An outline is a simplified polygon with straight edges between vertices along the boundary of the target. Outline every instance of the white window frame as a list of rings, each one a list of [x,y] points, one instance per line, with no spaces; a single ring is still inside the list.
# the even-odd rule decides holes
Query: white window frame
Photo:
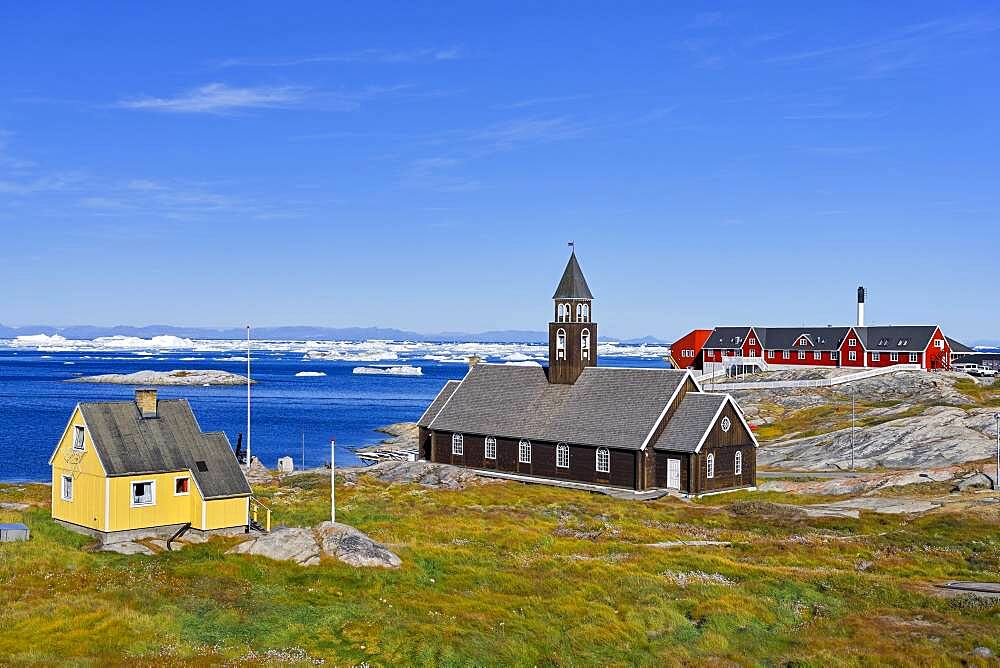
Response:
[[[782,358],[788,360],[786,359],[790,359],[790,351],[783,351],[783,353]]]
[[[583,322],[583,303],[578,303],[576,307],[576,322]]]
[[[773,350],[769,350],[768,352],[767,350],[767,358],[770,359],[774,359],[774,352]]]
[[[933,342],[935,347],[943,350],[945,346],[944,345],[944,340],[940,339],[937,339]]]
[[[879,362],[880,360],[880,353],[876,352],[871,353],[871,358],[873,362]]]
[[[848,352],[848,360],[851,361],[857,361],[857,352],[853,350],[849,351]]]
[[[583,312],[584,322],[590,322],[590,304],[583,304]]]
[[[581,360],[590,360],[590,333],[589,328],[584,328],[581,332]]]
[[[485,437],[484,448],[484,459],[497,460],[497,445],[496,438],[491,436]]]
[[[898,353],[890,353],[890,361],[893,362],[898,362],[898,357],[899,359]]]
[[[831,351],[830,354],[830,360],[833,361],[837,361],[839,358],[839,351]]]
[[[857,345],[857,340],[853,338],[851,338],[848,343],[849,347],[856,347]]]
[[[918,363],[918,353],[913,352],[909,354],[909,362],[912,363]]]
[[[73,434],[72,451],[81,452],[85,451],[85,427],[81,425],[74,425]]]
[[[521,439],[518,444],[518,463],[525,464],[531,464],[531,442],[526,439]]]
[[[566,346],[567,338],[565,329],[559,328],[556,333],[556,356],[557,360],[562,360],[566,359]]]
[[[72,502],[73,500],[73,492],[74,482],[71,475],[62,475],[61,479],[60,496],[63,501]],[[69,493],[67,496],[67,482]]]
[[[595,455],[595,470],[600,473],[610,474],[610,449],[601,447],[597,449]]]
[[[806,356],[805,351],[798,351],[797,355],[797,359],[800,360],[805,360]]]
[[[748,340],[748,344],[752,346],[756,345],[756,341],[753,337]]]
[[[708,453],[706,460],[706,479],[713,479],[715,476],[715,458],[714,453]]]
[[[742,461],[743,459],[742,452],[738,450],[734,456],[734,475],[742,475]]]
[[[148,507],[156,505],[156,480],[140,480],[130,482],[130,506],[134,508],[139,507]],[[151,501],[148,503],[136,503],[135,486],[139,484],[146,484],[150,485],[150,495]]]
[[[456,433],[452,435],[452,442],[451,451],[452,455],[464,456],[464,437],[462,434]]]
[[[559,443],[556,447],[556,468],[568,469],[570,465],[570,449],[567,443]]]
[[[822,353],[819,351],[814,351],[813,355],[813,359],[819,361],[817,360],[822,360]]]
[[[174,479],[174,488],[173,486],[175,496],[187,496],[190,494],[191,480],[190,476],[176,476]],[[187,491],[181,492],[177,492],[177,482],[180,480],[187,480]]]

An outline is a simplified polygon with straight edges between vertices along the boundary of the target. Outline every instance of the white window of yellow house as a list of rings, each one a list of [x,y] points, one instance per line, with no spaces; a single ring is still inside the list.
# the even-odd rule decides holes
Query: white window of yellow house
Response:
[[[63,475],[61,479],[61,497],[63,501],[73,501],[73,478],[68,475]]]
[[[155,505],[155,481],[140,481],[131,483],[132,494],[131,497],[131,507],[137,507]]]
[[[85,449],[84,434],[84,426],[74,426],[73,440],[72,449],[76,451],[82,451]]]
[[[175,495],[178,496],[188,495],[189,493],[190,478],[185,476],[186,477],[179,477],[175,478]]]

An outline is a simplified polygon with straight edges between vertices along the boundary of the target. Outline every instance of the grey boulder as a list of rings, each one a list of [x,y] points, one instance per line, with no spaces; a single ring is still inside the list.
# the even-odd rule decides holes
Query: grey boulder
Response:
[[[317,533],[323,553],[350,565],[356,566],[391,568],[398,568],[401,564],[400,558],[381,544],[374,541],[365,534],[350,526],[338,523],[324,522],[317,526]]]

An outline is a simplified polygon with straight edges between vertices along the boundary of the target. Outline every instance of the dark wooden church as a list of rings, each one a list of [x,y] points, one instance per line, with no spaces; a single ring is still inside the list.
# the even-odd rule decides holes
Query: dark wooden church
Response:
[[[549,367],[473,363],[462,381],[449,381],[418,421],[421,456],[430,461],[522,475],[642,490],[667,488],[692,496],[755,487],[757,442],[735,401],[727,394],[705,393],[687,370],[607,367],[597,366],[597,325],[593,319],[593,298],[574,251],[554,294],[554,321],[549,323]]]

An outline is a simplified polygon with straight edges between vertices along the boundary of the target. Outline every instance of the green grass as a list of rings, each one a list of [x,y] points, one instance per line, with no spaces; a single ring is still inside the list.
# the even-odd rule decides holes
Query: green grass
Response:
[[[976,407],[1000,407],[1000,379],[996,380],[991,384],[983,385],[970,378],[957,380],[954,387],[977,404]]]
[[[308,662],[319,657],[334,665],[568,665],[922,665],[959,664],[977,644],[1000,652],[1000,607],[936,597],[926,585],[945,579],[1000,579],[1000,519],[983,511],[938,512],[915,519],[866,514],[859,520],[836,518],[806,519],[775,504],[819,501],[774,493],[714,496],[692,504],[672,499],[641,503],[561,489],[501,482],[456,492],[362,480],[354,487],[338,487],[338,517],[390,546],[405,562],[399,570],[359,570],[330,560],[311,568],[224,553],[233,541],[218,539],[174,553],[131,557],[87,551],[88,541],[49,520],[47,486],[0,486],[0,501],[26,500],[38,506],[24,513],[0,511],[0,521],[26,521],[34,530],[31,543],[0,545],[0,662],[97,665],[133,660],[143,664]],[[324,476],[300,476],[259,490],[274,510],[275,523],[312,524],[325,518],[328,500]],[[679,539],[732,541],[732,547],[656,549],[645,544]],[[725,578],[722,583],[692,575],[681,585],[677,575],[699,572]]]

